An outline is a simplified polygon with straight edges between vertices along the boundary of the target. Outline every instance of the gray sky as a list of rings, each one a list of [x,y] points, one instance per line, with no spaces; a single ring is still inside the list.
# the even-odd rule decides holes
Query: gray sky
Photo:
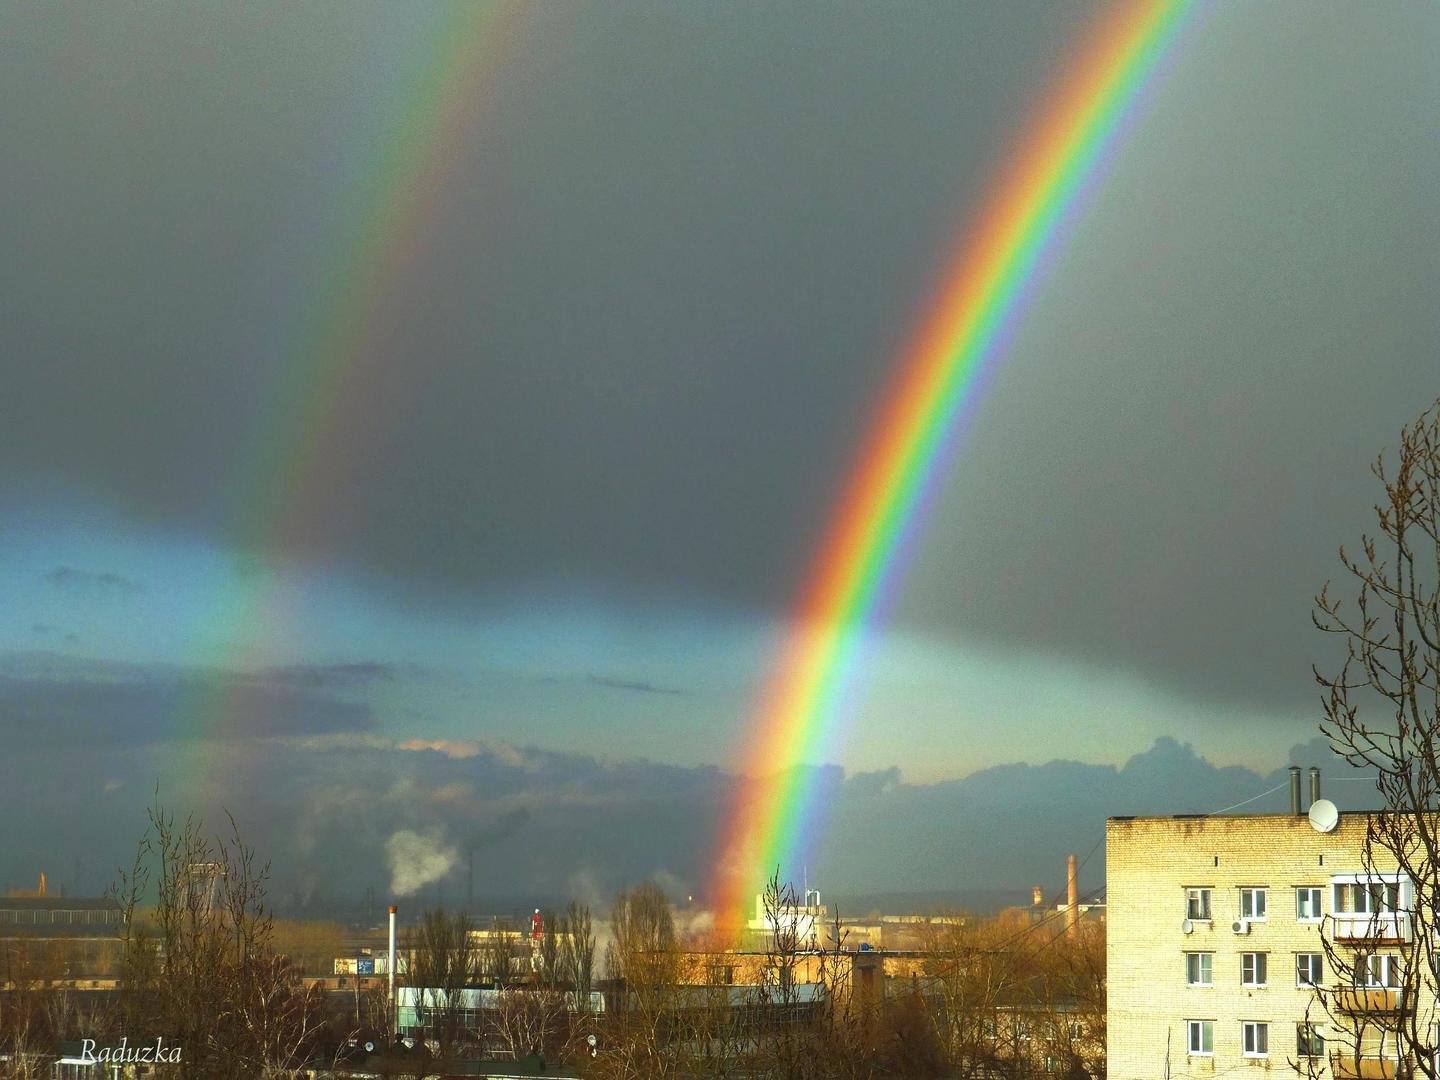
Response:
[[[358,733],[390,739],[486,739],[559,751],[726,768],[859,435],[942,266],[1046,90],[1105,9],[1087,4],[726,4],[528,5],[493,32],[478,105],[450,140],[401,271],[387,277],[367,340],[313,459],[326,464],[300,528],[274,528],[252,495],[275,486],[265,442],[296,406],[285,395],[310,358],[304,332],[329,309],[346,218],[396,133],[449,9],[432,6],[8,7],[0,14],[0,365],[0,652],[8,655],[0,729],[8,745],[53,754],[67,723],[138,749],[206,734],[173,687],[201,677],[241,684],[255,740]],[[947,466],[834,762],[936,782],[1002,763],[1067,757],[1112,767],[1171,735],[1218,763],[1268,772],[1315,729],[1310,663],[1327,653],[1309,626],[1309,599],[1368,520],[1371,457],[1440,392],[1439,14],[1433,4],[1355,5],[1219,5],[1196,18],[1062,248]],[[235,625],[228,597],[262,583],[289,599],[283,625]],[[305,686],[277,671],[331,671]]]

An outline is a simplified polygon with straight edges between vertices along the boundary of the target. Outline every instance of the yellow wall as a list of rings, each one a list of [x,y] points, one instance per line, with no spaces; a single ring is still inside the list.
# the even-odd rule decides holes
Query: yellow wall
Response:
[[[1324,915],[1332,912],[1331,876],[1363,873],[1364,815],[1345,814],[1334,832],[1318,834],[1303,816],[1260,815],[1198,818],[1111,819],[1107,824],[1107,872],[1108,1080],[1150,1080],[1166,1075],[1167,1050],[1170,1077],[1213,1076],[1234,1071],[1294,1075],[1288,1062],[1296,1057],[1296,1025],[1307,1018],[1322,1025],[1329,1021],[1313,990],[1296,987],[1296,953],[1323,953],[1320,925],[1296,921],[1296,886],[1321,886]],[[1240,887],[1268,887],[1267,920],[1254,923],[1247,937],[1233,933],[1232,923],[1240,917]],[[1181,932],[1186,913],[1186,887],[1212,887],[1212,923],[1196,923],[1190,935]],[[1214,1020],[1214,1057],[1188,1057],[1186,1022],[1189,1018]],[[1255,1060],[1242,1056],[1242,1020],[1269,1022],[1269,1059]],[[1267,985],[1262,989],[1241,986],[1241,952],[1268,953]],[[1213,986],[1187,986],[1185,952],[1212,951]],[[1332,986],[1337,979],[1327,960],[1323,982]]]

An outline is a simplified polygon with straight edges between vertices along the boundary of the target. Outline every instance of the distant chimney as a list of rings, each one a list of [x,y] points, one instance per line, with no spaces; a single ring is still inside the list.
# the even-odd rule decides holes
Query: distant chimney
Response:
[[[1317,802],[1321,800],[1321,791],[1320,768],[1312,766],[1309,770],[1309,782],[1310,803],[1312,806]]]
[[[47,895],[47,881],[45,873],[42,871],[39,875],[37,891],[37,896],[44,897]]]
[[[1073,938],[1078,935],[1079,914],[1078,891],[1078,874],[1076,857],[1072,852],[1067,859],[1067,935]]]
[[[394,989],[396,965],[396,922],[397,908],[394,904],[388,907],[388,989],[390,1015],[393,1021],[396,1015],[395,1011]]]
[[[1035,885],[1032,889],[1032,906],[1039,908],[1043,906],[1044,902],[1044,893],[1041,885]]]
[[[1298,816],[1302,814],[1301,799],[1301,770],[1299,766],[1291,765],[1290,770],[1290,791],[1291,813]]]

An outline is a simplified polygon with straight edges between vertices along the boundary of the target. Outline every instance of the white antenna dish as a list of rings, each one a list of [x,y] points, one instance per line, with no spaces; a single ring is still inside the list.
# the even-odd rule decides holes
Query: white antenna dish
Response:
[[[1308,819],[1312,827],[1320,833],[1329,833],[1336,828],[1339,818],[1339,812],[1334,803],[1326,799],[1320,799],[1311,804],[1308,814]]]
[[[1188,918],[1183,920],[1180,927],[1183,934],[1190,935],[1194,930],[1194,922]]]

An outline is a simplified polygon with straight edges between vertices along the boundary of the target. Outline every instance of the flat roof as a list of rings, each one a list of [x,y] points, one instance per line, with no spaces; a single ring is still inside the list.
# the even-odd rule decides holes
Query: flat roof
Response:
[[[1198,812],[1163,814],[1133,815],[1108,815],[1106,821],[1157,821],[1180,820],[1228,820],[1251,819],[1293,819],[1299,821],[1308,821],[1308,816],[1305,810],[1298,814],[1291,812],[1261,812],[1241,813],[1213,812],[1202,813]],[[1342,817],[1361,817],[1381,813],[1381,810],[1340,810],[1338,814]]]
[[[63,910],[120,910],[120,905],[112,897],[60,897],[56,896],[34,897],[8,897],[0,896],[0,910],[58,911]]]

